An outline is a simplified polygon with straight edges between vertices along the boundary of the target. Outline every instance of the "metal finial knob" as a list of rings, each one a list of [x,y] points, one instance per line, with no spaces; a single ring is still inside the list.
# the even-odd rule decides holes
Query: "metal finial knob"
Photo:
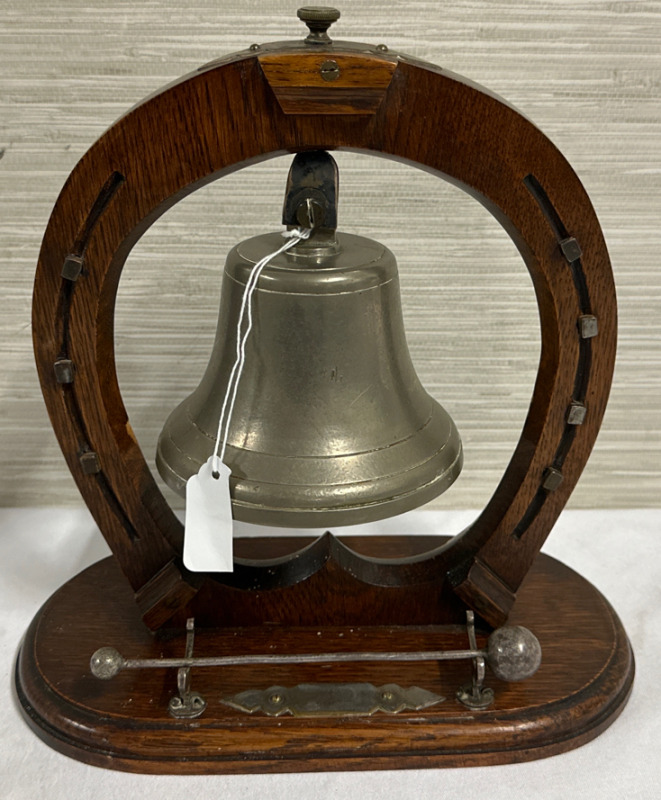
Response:
[[[310,32],[305,40],[309,44],[330,44],[331,40],[327,33],[327,31],[331,24],[340,18],[340,11],[331,7],[324,7],[311,6],[298,9],[297,16],[307,25]]]

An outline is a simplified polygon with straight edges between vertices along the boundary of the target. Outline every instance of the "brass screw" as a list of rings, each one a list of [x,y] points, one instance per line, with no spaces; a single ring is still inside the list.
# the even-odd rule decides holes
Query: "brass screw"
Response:
[[[390,701],[394,700],[394,696],[393,692],[389,691],[384,691],[386,692],[382,692],[381,696],[383,700]]]
[[[276,705],[281,703],[283,699],[281,695],[279,694],[274,694],[269,697],[269,701],[274,704],[276,704]]]
[[[340,76],[340,71],[338,63],[333,60],[327,60],[322,63],[320,67],[320,73],[323,80],[330,82],[337,80]]]
[[[388,46],[384,44],[379,44],[376,46],[376,50],[380,52],[388,52]]]
[[[320,204],[310,198],[306,198],[298,207],[296,213],[296,217],[299,224],[304,228],[309,228],[313,229],[319,226],[323,220],[324,212]]]

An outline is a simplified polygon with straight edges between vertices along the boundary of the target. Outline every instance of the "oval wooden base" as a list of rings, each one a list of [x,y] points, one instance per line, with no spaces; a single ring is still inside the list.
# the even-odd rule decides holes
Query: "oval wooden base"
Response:
[[[508,623],[526,625],[539,637],[543,650],[543,664],[535,676],[519,684],[502,684],[487,671],[487,685],[495,689],[495,703],[485,711],[468,710],[455,699],[456,689],[471,679],[471,662],[369,663],[323,665],[257,666],[192,669],[192,689],[202,693],[209,705],[201,718],[177,721],[167,714],[168,699],[176,693],[176,669],[126,670],[108,682],[93,678],[89,669],[90,655],[102,645],[114,646],[126,657],[182,656],[185,647],[182,631],[165,631],[154,637],[143,625],[128,584],[113,559],[102,560],[67,583],[47,601],[30,626],[17,661],[16,688],[26,718],[36,733],[56,750],[87,763],[110,768],[147,773],[229,773],[408,768],[486,765],[530,760],[567,751],[593,739],[614,720],[627,701],[635,672],[632,652],[621,623],[603,596],[583,578],[553,559],[541,555],[522,587]],[[371,650],[466,649],[466,631],[445,627],[284,628],[270,626],[197,632],[194,655]],[[356,717],[318,718],[272,717],[246,714],[222,704],[220,699],[244,690],[313,682],[364,682],[421,687],[444,696],[446,701],[423,711]]]

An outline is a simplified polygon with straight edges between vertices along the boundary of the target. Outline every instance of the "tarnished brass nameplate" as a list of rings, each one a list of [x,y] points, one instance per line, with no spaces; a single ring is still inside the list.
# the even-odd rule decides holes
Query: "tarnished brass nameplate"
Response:
[[[293,687],[273,686],[264,690],[248,690],[223,699],[223,703],[233,708],[252,714],[261,712],[269,716],[288,714],[297,717],[330,717],[371,715],[377,712],[395,714],[404,710],[420,710],[441,702],[446,698],[418,687],[403,688],[395,684],[388,684],[378,687],[368,683],[319,683],[315,684],[300,684]]]

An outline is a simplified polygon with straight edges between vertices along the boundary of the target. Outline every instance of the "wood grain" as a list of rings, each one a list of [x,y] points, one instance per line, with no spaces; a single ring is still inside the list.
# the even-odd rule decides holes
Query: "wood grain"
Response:
[[[36,733],[54,748],[90,764],[135,772],[187,774],[471,766],[524,761],[564,752],[591,740],[612,723],[628,699],[634,668],[630,647],[617,617],[601,595],[583,579],[551,558],[542,555],[525,583],[511,621],[531,628],[540,640],[544,656],[539,671],[525,682],[506,684],[487,673],[486,684],[495,690],[495,704],[485,711],[469,711],[455,699],[455,691],[471,678],[470,662],[381,663],[234,667],[192,670],[192,689],[201,692],[209,704],[201,717],[191,721],[170,719],[166,703],[176,691],[176,670],[126,670],[108,682],[96,679],[89,672],[89,657],[101,645],[115,646],[125,657],[180,657],[184,647],[183,634],[167,630],[154,639],[144,628],[122,575],[111,558],[98,563],[65,585],[43,608],[26,636],[18,662],[18,691],[24,714]],[[457,627],[347,627],[311,628],[269,626],[200,631],[196,637],[196,655],[418,650],[428,648],[465,649],[466,633]],[[249,715],[222,705],[221,699],[247,689],[321,681],[416,685],[444,696],[446,701],[423,711],[356,717],[309,719]],[[480,632],[477,645],[484,646],[485,636]]]
[[[396,60],[382,57],[366,57],[364,53],[341,52],[335,47],[332,52],[298,52],[294,56],[277,53],[260,55],[259,62],[284,114],[370,114],[376,111],[383,99],[396,67]],[[322,75],[322,67],[328,63],[335,65],[339,76],[332,81],[326,81]]]

